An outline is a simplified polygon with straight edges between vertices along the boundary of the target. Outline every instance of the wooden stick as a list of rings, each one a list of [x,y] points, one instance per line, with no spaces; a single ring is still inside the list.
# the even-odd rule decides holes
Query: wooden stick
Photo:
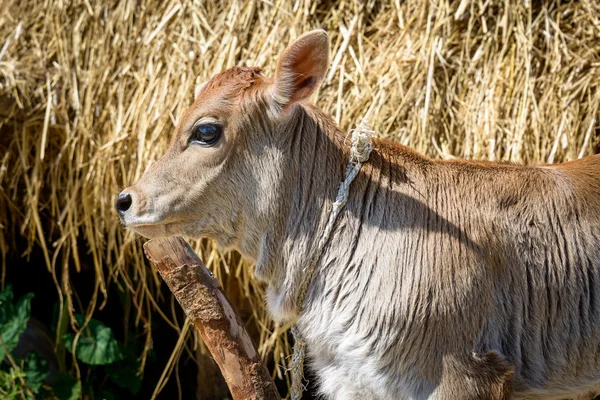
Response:
[[[154,264],[187,315],[191,320],[212,354],[222,373],[234,399],[281,399],[271,377],[254,346],[242,322],[217,281],[184,239],[180,237],[172,237],[151,240],[144,244],[145,255]]]

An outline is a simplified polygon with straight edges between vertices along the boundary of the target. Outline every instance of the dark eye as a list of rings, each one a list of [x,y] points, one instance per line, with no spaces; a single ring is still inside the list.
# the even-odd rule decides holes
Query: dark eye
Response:
[[[190,137],[190,143],[197,143],[201,145],[207,146],[211,146],[215,144],[220,138],[222,134],[222,126],[218,124],[214,123],[202,123],[195,126]]]

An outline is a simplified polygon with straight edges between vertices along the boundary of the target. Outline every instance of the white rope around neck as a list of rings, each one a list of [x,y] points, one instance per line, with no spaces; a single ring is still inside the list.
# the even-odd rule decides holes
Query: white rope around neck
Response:
[[[298,296],[296,305],[298,317],[301,314],[306,294],[317,264],[328,241],[338,216],[348,199],[350,185],[357,175],[361,168],[363,163],[369,159],[372,150],[371,137],[374,132],[369,126],[367,120],[363,119],[356,129],[352,130],[352,141],[349,159],[344,181],[340,184],[336,198],[329,215],[329,218],[310,263],[303,271],[305,275]],[[304,391],[303,378],[303,372],[306,347],[306,342],[302,339],[296,324],[291,329],[294,339],[294,351],[291,368],[292,376],[291,396],[292,400],[300,400]]]

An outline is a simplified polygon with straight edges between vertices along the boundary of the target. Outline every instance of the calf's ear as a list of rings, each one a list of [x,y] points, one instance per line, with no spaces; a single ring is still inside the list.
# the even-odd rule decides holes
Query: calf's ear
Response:
[[[304,34],[297,39],[284,51],[277,65],[272,90],[273,100],[283,108],[309,97],[319,85],[323,79],[327,70],[329,58],[329,38],[325,30],[314,30]]]

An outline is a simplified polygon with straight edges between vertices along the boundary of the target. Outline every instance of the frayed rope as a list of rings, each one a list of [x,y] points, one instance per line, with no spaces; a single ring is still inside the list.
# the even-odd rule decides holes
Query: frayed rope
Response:
[[[357,175],[361,168],[363,163],[369,159],[372,148],[371,138],[374,132],[369,126],[367,120],[363,119],[356,129],[352,130],[351,146],[349,160],[344,180],[340,185],[335,201],[332,206],[328,221],[310,263],[303,271],[305,276],[299,292],[296,305],[298,317],[301,313],[306,294],[317,264],[328,241],[338,216],[348,199],[350,185]],[[291,400],[300,400],[305,388],[303,382],[303,372],[306,349],[306,343],[302,338],[296,324],[291,329],[294,339],[294,350],[291,369],[292,375]]]

